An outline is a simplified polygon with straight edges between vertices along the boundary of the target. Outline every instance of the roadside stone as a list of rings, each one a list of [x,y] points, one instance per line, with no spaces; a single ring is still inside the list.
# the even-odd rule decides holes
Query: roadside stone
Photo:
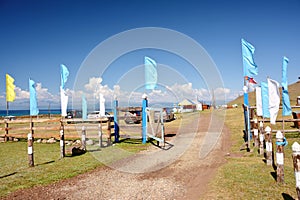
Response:
[[[40,139],[36,140],[37,143],[41,143],[42,141],[42,139]]]
[[[86,145],[93,145],[94,143],[94,141],[89,139],[86,141]]]
[[[71,141],[65,141],[65,144],[68,146],[70,146],[74,143]]]
[[[81,140],[77,140],[73,143],[75,143],[75,145],[81,145]]]
[[[18,142],[20,140],[18,138],[14,138],[13,140],[14,142]]]
[[[54,138],[49,138],[51,139],[47,140],[47,143],[54,144],[52,143],[56,143],[56,139]]]
[[[43,144],[46,144],[47,142],[46,138],[45,140],[44,138],[42,141]]]

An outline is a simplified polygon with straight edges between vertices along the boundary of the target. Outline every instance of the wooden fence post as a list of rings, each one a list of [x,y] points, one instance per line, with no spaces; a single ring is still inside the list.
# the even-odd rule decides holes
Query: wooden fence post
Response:
[[[28,133],[27,137],[28,139],[28,155],[29,167],[34,167],[34,163],[33,150],[33,140],[32,133]]]
[[[266,145],[266,161],[267,165],[272,165],[273,163],[273,158],[271,157],[273,157],[272,153],[273,155],[272,140],[272,136],[271,129],[268,125],[265,129],[266,134],[265,135],[266,143],[265,141]]]
[[[85,126],[82,126],[82,138],[81,136],[82,142],[81,140],[82,146],[82,148],[85,152],[86,150],[86,131]]]
[[[258,129],[258,122],[256,117],[254,120],[253,131],[255,132],[253,133],[254,137],[254,143],[255,141],[254,146],[257,147],[259,146]]]
[[[8,128],[9,128],[8,124],[8,120],[6,118],[4,122],[5,122],[5,132],[4,141],[7,142],[8,140]]]
[[[108,141],[108,145],[111,145],[111,123],[109,119],[107,122],[107,127]]]
[[[283,183],[284,181],[284,147],[286,144],[286,140],[283,135],[281,131],[277,131],[276,136],[276,153],[277,171],[277,182],[279,183]]]
[[[259,148],[260,146],[259,153],[261,155],[265,154],[264,153],[264,134],[263,130],[264,132],[263,128],[263,124],[261,120],[259,125],[260,127],[259,131],[260,129],[259,133],[260,131],[259,137],[259,141],[260,143]]]
[[[63,121],[61,121],[60,132],[60,156],[61,158],[65,157],[65,148],[64,133],[64,128]]]
[[[102,127],[101,123],[99,123],[98,128],[99,142],[99,147],[102,147]]]
[[[292,155],[293,161],[294,171],[296,182],[296,190],[298,198],[300,200],[300,145],[296,142],[294,142],[292,146],[293,153]]]

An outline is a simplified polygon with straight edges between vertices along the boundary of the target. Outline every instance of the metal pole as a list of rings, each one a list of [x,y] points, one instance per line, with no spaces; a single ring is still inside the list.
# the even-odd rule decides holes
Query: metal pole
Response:
[[[119,142],[119,127],[118,112],[118,100],[116,100],[118,99],[114,100],[114,132],[115,142]]]
[[[142,108],[142,143],[145,144],[147,140],[147,117],[146,108],[148,107],[148,103],[147,96],[145,95],[143,95]]]

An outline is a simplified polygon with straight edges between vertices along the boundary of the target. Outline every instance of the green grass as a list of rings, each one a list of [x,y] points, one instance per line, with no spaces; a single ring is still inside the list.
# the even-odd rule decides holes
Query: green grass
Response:
[[[1,159],[0,166],[0,197],[8,194],[19,189],[27,188],[38,185],[43,185],[48,184],[72,177],[94,169],[104,165],[97,159],[97,155],[104,157],[115,159],[121,159],[122,156],[117,157],[112,155],[113,152],[108,149],[116,148],[125,150],[127,152],[134,153],[145,149],[150,144],[142,144],[141,141],[135,140],[127,140],[113,146],[101,149],[95,146],[88,148],[97,150],[99,151],[89,152],[79,156],[60,158],[60,150],[59,143],[53,144],[44,144],[34,143],[34,159],[35,167],[28,167],[27,142],[12,142],[0,143],[0,155]]]
[[[227,157],[227,163],[218,169],[216,176],[211,182],[209,192],[202,198],[205,199],[290,199],[297,197],[295,186],[295,181],[292,157],[292,153],[291,146],[295,141],[299,141],[299,133],[293,133],[285,134],[289,143],[285,148],[284,173],[284,177],[285,183],[283,184],[277,183],[275,177],[276,172],[272,166],[267,166],[264,161],[264,157],[258,154],[257,148],[250,147],[254,151],[252,152],[240,151],[240,148],[244,142],[242,138],[243,135],[242,130],[244,129],[243,125],[243,113],[241,108],[237,109],[231,109],[227,110],[225,123],[230,128],[231,134],[231,140],[233,144],[230,151],[232,155],[240,154],[240,156]],[[273,137],[273,145],[275,145],[275,137]]]

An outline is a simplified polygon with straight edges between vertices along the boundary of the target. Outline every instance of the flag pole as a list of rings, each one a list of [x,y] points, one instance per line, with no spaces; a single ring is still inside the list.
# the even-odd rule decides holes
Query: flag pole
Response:
[[[8,117],[8,114],[9,104],[7,100],[6,103],[6,113]]]
[[[250,138],[251,140],[250,133],[251,135],[250,126],[250,119],[249,110],[250,106],[249,108],[248,91],[248,84],[246,79],[247,79],[245,75],[244,80],[244,85],[243,89],[244,93],[244,103],[245,109],[244,113],[245,125],[245,131],[247,138],[247,151],[250,151]]]

